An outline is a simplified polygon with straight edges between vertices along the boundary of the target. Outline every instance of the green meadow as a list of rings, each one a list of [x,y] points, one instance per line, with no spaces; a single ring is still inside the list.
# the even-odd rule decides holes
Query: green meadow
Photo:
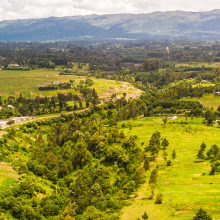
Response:
[[[181,63],[175,64],[175,67],[203,67],[203,66],[212,68],[217,67],[220,65],[220,63],[218,62],[209,62],[211,63],[205,62],[191,62],[187,63]]]
[[[199,208],[202,207],[215,218],[220,218],[220,202],[219,198],[220,188],[220,175],[209,176],[211,165],[209,161],[202,162],[197,160],[196,156],[202,142],[205,142],[207,146],[206,151],[214,144],[219,144],[220,140],[220,128],[216,126],[214,127],[209,127],[204,125],[201,118],[188,119],[188,124],[181,124],[182,121],[185,121],[185,118],[179,118],[174,121],[168,121],[166,128],[164,125],[161,118],[140,118],[136,120],[125,121],[124,123],[128,125],[130,123],[133,125],[132,130],[127,129],[129,128],[122,129],[126,136],[133,135],[138,135],[138,144],[142,149],[146,147],[152,135],[155,131],[159,131],[162,138],[165,138],[170,142],[167,150],[168,158],[172,161],[173,165],[171,166],[165,166],[161,150],[156,162],[151,162],[151,170],[147,172],[146,173],[146,182],[139,189],[135,198],[128,201],[128,205],[123,208],[121,220],[136,220],[139,216],[139,219],[145,210],[149,215],[149,219],[159,219],[164,220],[177,219],[181,220],[192,219]],[[159,165],[158,179],[155,194],[162,193],[164,197],[164,204],[158,205],[154,204],[155,199],[153,200],[148,200],[147,197],[151,195],[151,190],[149,189],[148,182],[149,177],[152,170],[157,165]],[[171,155],[171,153],[175,149],[177,156],[173,161]]]
[[[201,96],[203,97],[193,98],[184,98],[181,100],[192,101],[198,101],[202,104],[203,104],[204,107],[214,107],[216,110],[220,104],[220,96],[218,96],[211,94],[207,94],[205,95]]]
[[[75,92],[75,90],[73,89],[66,90],[40,91],[38,89],[39,86],[52,81],[58,81],[69,82],[69,80],[75,80],[76,85],[82,80],[86,80],[86,77],[81,76],[69,75],[59,75],[60,71],[51,70],[43,69],[37,69],[39,70],[22,71],[18,71],[6,70],[0,71],[0,96],[7,97],[11,95],[14,96],[21,94],[28,98],[37,96],[41,96],[41,97],[57,95],[58,93],[62,93]],[[98,79],[91,77],[94,82],[93,86],[90,87],[95,89],[97,93],[114,92],[114,93],[127,91],[127,93],[132,94],[136,89],[132,87],[128,91],[128,87],[122,87],[127,83],[117,82],[113,80]],[[114,89],[111,92],[109,89],[110,87]]]

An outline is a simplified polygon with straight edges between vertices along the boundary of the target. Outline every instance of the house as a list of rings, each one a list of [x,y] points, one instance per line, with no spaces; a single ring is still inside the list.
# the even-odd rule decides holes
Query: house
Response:
[[[19,67],[19,65],[17,64],[9,64],[9,66],[14,67]]]
[[[2,106],[0,106],[0,110],[2,110]]]
[[[34,119],[34,117],[32,116],[25,116],[21,117],[16,117],[9,119],[12,120],[14,121],[14,123],[18,123],[29,120]]]
[[[209,83],[209,81],[205,80],[201,81],[204,83]]]
[[[0,121],[0,129],[2,129],[6,127],[7,126],[7,122],[9,121]]]
[[[177,118],[177,116],[172,116],[174,117],[168,117],[168,120],[176,120]]]
[[[15,109],[15,107],[11,105],[9,105],[6,107],[13,109]]]
[[[60,69],[56,68],[55,67],[55,71],[58,71]]]

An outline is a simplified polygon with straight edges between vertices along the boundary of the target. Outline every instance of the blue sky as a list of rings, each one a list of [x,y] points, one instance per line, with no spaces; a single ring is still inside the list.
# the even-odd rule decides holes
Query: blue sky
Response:
[[[102,14],[132,13],[136,14],[141,13],[148,13],[156,11],[171,11],[175,10],[194,11],[207,11],[215,9],[220,9],[220,0],[156,0],[35,0],[0,0],[0,20],[12,20],[19,19],[40,18],[44,18],[52,16],[58,17],[79,15]]]

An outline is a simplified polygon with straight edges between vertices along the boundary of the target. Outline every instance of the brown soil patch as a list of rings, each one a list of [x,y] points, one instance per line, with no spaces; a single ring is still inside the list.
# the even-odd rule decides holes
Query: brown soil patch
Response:
[[[175,215],[183,214],[190,213],[192,211],[184,210],[183,211],[179,211],[175,212]]]

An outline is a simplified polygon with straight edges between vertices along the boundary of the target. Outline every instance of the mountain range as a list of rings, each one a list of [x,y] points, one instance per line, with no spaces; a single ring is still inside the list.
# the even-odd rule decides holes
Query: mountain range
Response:
[[[155,12],[147,14],[122,14],[100,15],[79,16],[63,17],[54,17],[38,19],[14,20],[4,21],[0,22],[0,41],[47,41],[70,40],[77,40],[81,39],[85,40],[112,39],[180,39],[203,40],[220,40],[220,9],[207,12],[186,12],[182,11],[160,12]]]

